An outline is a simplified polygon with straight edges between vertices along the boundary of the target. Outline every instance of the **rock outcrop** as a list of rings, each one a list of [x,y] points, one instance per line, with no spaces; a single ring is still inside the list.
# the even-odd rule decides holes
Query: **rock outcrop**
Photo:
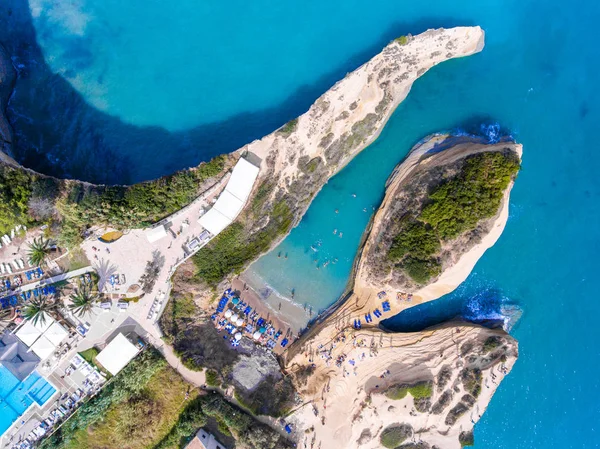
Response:
[[[7,155],[12,154],[11,147],[12,147],[13,137],[12,129],[6,117],[6,109],[16,78],[16,74],[10,58],[8,54],[2,45],[0,45],[0,160],[3,153]]]
[[[496,186],[497,215],[476,222],[468,231],[442,244],[439,250],[442,272],[409,296],[399,292],[415,284],[393,274],[395,267],[388,263],[387,253],[403,216],[420,211],[433,187],[457,178],[466,164],[489,157],[500,166],[505,162],[513,171],[518,169],[522,148],[512,141],[490,144],[474,138],[436,135],[421,142],[395,170],[388,182],[385,198],[375,217],[358,261],[354,287],[342,303],[313,327],[283,355],[286,370],[294,375],[296,385],[306,405],[294,414],[298,427],[307,433],[299,439],[325,447],[373,449],[382,447],[435,449],[458,448],[472,437],[473,426],[480,419],[502,379],[510,371],[518,356],[518,343],[503,330],[456,322],[415,333],[391,333],[378,328],[379,321],[423,301],[435,299],[457,287],[468,275],[481,255],[499,239],[507,219],[508,197],[514,178],[507,174]],[[489,201],[486,192],[477,192],[482,201]],[[485,174],[494,173],[487,164]],[[489,182],[499,181],[490,175]]]
[[[394,239],[403,226],[399,223],[413,220],[429,200],[428,196],[432,190],[456,176],[470,156],[485,153],[500,153],[505,157],[521,159],[522,146],[510,140],[490,144],[479,138],[464,136],[435,135],[425,139],[414,147],[406,159],[396,167],[387,184],[385,197],[373,220],[373,224],[363,250],[356,277],[356,288],[376,292],[384,290],[395,300],[398,293],[413,292],[411,303],[422,302],[439,297],[453,290],[464,281],[484,252],[496,243],[504,228],[508,217],[509,196],[514,182],[509,181],[498,209],[493,216],[480,220],[471,228],[466,229],[457,236],[442,242],[436,258],[441,268],[441,273],[423,285],[414,281],[388,257]]]
[[[484,43],[484,31],[479,27],[456,27],[458,28],[429,30],[416,36],[397,39],[386,46],[381,52],[337,83],[316,101],[307,112],[266,137],[246,145],[242,150],[256,154],[262,161],[260,179],[271,184],[270,198],[283,198],[294,213],[294,222],[298,222],[314,197],[328,179],[342,168],[354,157],[376,139],[394,110],[407,96],[413,83],[432,67],[449,59],[471,55],[482,50]]]
[[[334,449],[381,449],[387,428],[402,427],[397,447],[405,448],[402,444],[421,444],[412,447],[454,449],[462,447],[459,441],[461,433],[468,433],[484,413],[497,387],[516,361],[518,350],[516,341],[501,330],[493,330],[477,326],[457,323],[449,323],[441,327],[416,333],[400,334],[383,333],[374,329],[354,331],[332,335],[332,339],[305,347],[308,357],[301,356],[296,359],[298,363],[288,366],[291,372],[300,372],[312,359],[318,366],[300,391],[305,404],[291,418],[304,433],[300,435],[300,447],[305,441],[310,445],[314,438],[315,444]],[[330,364],[322,363],[324,358],[330,358]]]

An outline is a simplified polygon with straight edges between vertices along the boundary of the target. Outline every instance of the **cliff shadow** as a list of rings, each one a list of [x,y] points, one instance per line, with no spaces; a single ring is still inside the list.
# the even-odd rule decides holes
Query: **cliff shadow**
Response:
[[[409,23],[395,23],[373,40],[373,44],[349,58],[340,66],[322,76],[313,84],[300,86],[276,107],[239,113],[225,120],[198,126],[184,131],[172,132],[157,126],[138,126],[126,123],[89,105],[67,80],[51,71],[38,44],[29,6],[26,0],[9,0],[0,3],[0,40],[11,56],[19,75],[6,113],[15,133],[13,152],[16,160],[27,167],[43,173],[63,178],[73,178],[95,183],[127,184],[155,178],[198,164],[219,154],[231,152],[256,139],[261,138],[307,110],[314,101],[340,79],[379,52],[389,42],[400,35],[411,33],[416,34],[429,28],[448,27],[460,24],[456,19],[431,18]],[[79,52],[78,59],[84,66],[92,57],[85,48],[72,48],[72,52]]]

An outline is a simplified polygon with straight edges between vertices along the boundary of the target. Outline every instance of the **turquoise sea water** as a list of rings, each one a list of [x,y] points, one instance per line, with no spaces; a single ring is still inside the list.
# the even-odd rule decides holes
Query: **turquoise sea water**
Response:
[[[19,381],[10,371],[0,364],[0,436],[35,402],[42,407],[47,401],[56,391],[54,387],[49,383],[37,372],[32,373],[22,381]]]
[[[297,300],[321,309],[334,301],[344,287],[361,234],[372,210],[382,198],[385,179],[414,143],[431,132],[443,130],[479,130],[481,124],[497,123],[524,145],[524,166],[512,194],[509,223],[497,245],[485,254],[463,286],[454,294],[395,319],[398,330],[411,330],[457,314],[473,318],[493,317],[501,303],[517,303],[525,313],[512,333],[520,342],[520,359],[498,391],[475,431],[477,448],[599,448],[600,398],[598,328],[595,321],[600,312],[597,292],[600,209],[600,156],[596,139],[600,99],[597,82],[600,65],[597,47],[600,4],[590,1],[438,1],[420,2],[338,0],[293,2],[183,1],[169,7],[163,2],[81,0],[76,2],[32,1],[33,20],[24,0],[5,0],[0,3],[0,39],[13,54],[21,75],[8,112],[17,134],[16,158],[43,171],[97,181],[122,182],[151,178],[235,148],[270,131],[299,114],[338,79],[379,51],[392,37],[437,26],[480,25],[486,30],[486,47],[480,55],[441,64],[417,82],[408,98],[397,110],[378,141],[360,155],[322,190],[302,222],[274,253],[252,267],[283,294],[295,287]],[[288,253],[288,260],[276,258],[279,251]]]

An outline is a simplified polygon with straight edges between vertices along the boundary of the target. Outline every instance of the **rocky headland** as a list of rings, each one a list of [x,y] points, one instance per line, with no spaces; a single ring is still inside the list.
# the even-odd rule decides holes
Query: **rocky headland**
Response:
[[[472,428],[484,412],[501,380],[511,369],[518,356],[518,343],[503,330],[456,322],[415,333],[391,333],[378,327],[380,320],[423,301],[436,299],[457,287],[468,275],[482,254],[497,241],[507,221],[509,194],[520,165],[521,146],[511,141],[489,144],[477,138],[434,135],[418,144],[389,178],[385,197],[367,234],[357,265],[353,287],[347,296],[283,355],[286,370],[294,375],[296,385],[306,404],[294,414],[300,426],[307,430],[308,443],[313,438],[328,447],[361,448],[458,448],[472,438]],[[403,263],[405,258],[418,256],[437,267],[427,279],[415,279]],[[450,199],[460,210],[450,209],[453,218],[462,217],[465,211],[477,220],[446,223],[446,227],[428,222],[440,217],[430,210],[446,212],[448,205],[438,205],[440,199]],[[407,235],[412,236],[408,243],[413,254],[394,255],[393,250]],[[379,315],[385,301],[392,313]],[[419,226],[418,233],[411,234],[415,226]],[[453,196],[454,187],[460,196]]]

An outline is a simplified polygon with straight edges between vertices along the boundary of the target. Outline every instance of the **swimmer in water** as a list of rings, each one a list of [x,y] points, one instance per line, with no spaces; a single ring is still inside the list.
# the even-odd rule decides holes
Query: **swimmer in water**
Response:
[[[338,214],[339,212],[339,210],[337,209],[335,209],[335,213]]]
[[[341,237],[342,239],[343,234],[341,231],[339,234],[340,239]]]
[[[334,235],[337,234],[337,229],[334,229],[333,233]]]

